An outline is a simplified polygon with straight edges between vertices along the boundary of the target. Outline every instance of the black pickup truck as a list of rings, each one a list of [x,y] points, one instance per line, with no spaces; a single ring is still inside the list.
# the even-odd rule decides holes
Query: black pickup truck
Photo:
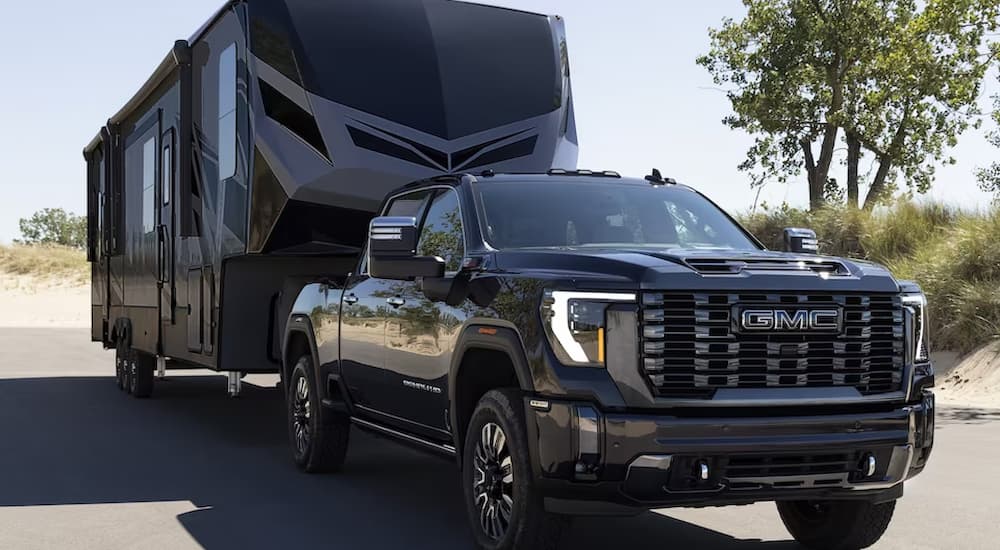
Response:
[[[456,459],[476,544],[485,549],[552,548],[572,516],[629,514],[670,506],[717,506],[773,500],[792,537],[811,548],[864,548],[878,540],[887,528],[905,481],[923,470],[932,449],[934,424],[933,369],[929,360],[924,297],[915,284],[896,280],[878,264],[816,255],[815,233],[788,229],[786,252],[771,251],[698,191],[655,174],[642,179],[623,178],[614,172],[554,171],[544,174],[486,174],[440,177],[408,185],[391,194],[371,224],[367,249],[353,274],[305,286],[296,300],[284,337],[283,364],[290,436],[297,465],[308,473],[341,469],[352,425]]]

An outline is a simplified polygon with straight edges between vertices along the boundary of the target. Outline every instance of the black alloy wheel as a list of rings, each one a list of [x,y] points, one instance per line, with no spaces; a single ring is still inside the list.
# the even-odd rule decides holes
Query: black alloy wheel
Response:
[[[495,541],[501,540],[509,527],[514,505],[514,475],[511,456],[507,443],[507,436],[498,424],[489,422],[481,429],[474,456],[474,497],[479,516],[480,525],[489,538]]]
[[[292,399],[292,435],[297,455],[304,455],[308,452],[312,440],[310,388],[308,378],[300,375],[297,379]]]

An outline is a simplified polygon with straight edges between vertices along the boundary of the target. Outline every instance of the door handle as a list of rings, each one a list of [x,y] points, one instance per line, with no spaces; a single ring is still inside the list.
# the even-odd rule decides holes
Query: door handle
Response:
[[[161,224],[157,226],[157,282],[162,285],[169,282],[169,274],[167,262],[168,229],[166,225]]]
[[[350,295],[345,295],[343,299],[343,302],[348,305],[353,305],[357,303],[358,303],[359,299],[356,295],[352,294],[348,294]]]
[[[386,300],[388,304],[392,306],[397,308],[404,305],[407,301],[401,297],[391,297]]]

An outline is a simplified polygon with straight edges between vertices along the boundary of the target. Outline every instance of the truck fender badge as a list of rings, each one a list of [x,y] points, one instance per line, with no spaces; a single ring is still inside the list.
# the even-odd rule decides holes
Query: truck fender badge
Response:
[[[409,380],[403,380],[402,382],[403,386],[412,389],[423,391],[430,393],[436,394],[440,394],[444,391],[439,387],[423,383]]]

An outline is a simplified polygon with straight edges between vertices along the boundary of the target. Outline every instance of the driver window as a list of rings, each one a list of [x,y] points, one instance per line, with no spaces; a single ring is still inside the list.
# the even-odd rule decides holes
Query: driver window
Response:
[[[417,249],[418,256],[435,256],[444,258],[447,272],[458,272],[465,255],[464,236],[458,195],[455,190],[449,189],[440,192],[433,200],[427,214],[421,233]]]

